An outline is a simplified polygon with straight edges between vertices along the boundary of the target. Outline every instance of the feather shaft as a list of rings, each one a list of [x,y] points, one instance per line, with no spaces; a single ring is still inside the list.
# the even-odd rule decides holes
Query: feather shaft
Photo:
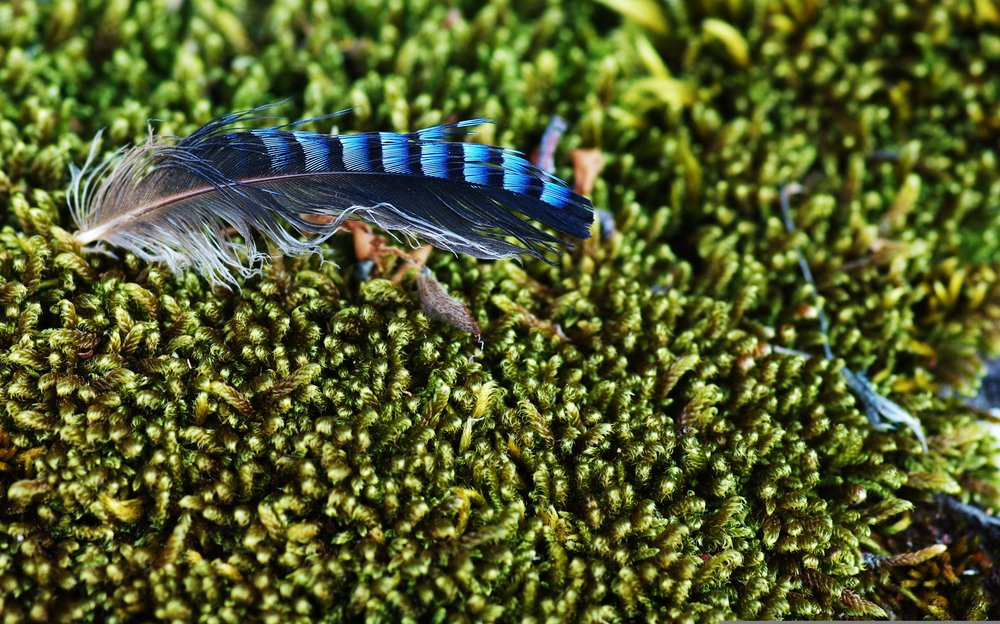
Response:
[[[138,207],[127,213],[118,216],[96,227],[78,231],[75,235],[76,240],[82,244],[88,244],[101,239],[110,232],[122,226],[132,220],[141,219],[144,215],[149,214],[173,204],[202,195],[218,191],[216,186],[207,185],[163,198],[147,205]],[[269,176],[240,180],[239,184],[248,186],[281,180],[289,180],[320,175],[335,175],[331,172],[324,174],[311,173],[307,174],[289,174],[278,176]]]

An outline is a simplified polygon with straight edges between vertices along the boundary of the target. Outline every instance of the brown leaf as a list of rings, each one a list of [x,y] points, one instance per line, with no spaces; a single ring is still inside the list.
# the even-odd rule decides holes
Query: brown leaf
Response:
[[[592,193],[595,182],[605,166],[605,161],[600,149],[596,148],[589,149],[576,149],[571,152],[574,172],[574,190],[577,194],[588,196]]]
[[[431,318],[442,321],[474,335],[478,338],[482,335],[480,329],[466,305],[449,295],[443,285],[437,281],[432,272],[425,268],[418,274],[417,281],[418,293],[424,312]]]

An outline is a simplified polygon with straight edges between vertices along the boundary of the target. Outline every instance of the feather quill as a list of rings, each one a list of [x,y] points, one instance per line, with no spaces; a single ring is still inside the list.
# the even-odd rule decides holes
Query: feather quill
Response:
[[[163,262],[176,272],[191,265],[215,283],[237,285],[237,277],[253,276],[271,256],[257,246],[256,233],[285,255],[313,252],[348,218],[367,221],[403,238],[424,240],[440,248],[489,260],[525,254],[541,258],[568,243],[532,225],[534,220],[564,236],[588,238],[593,217],[593,205],[558,179],[530,164],[519,152],[496,146],[454,141],[468,127],[488,122],[479,118],[403,134],[382,132],[330,136],[297,129],[314,119],[262,129],[249,129],[242,124],[258,118],[269,105],[216,118],[185,138],[153,136],[143,144],[123,149],[95,166],[99,133],[82,170],[74,166],[67,200],[78,229],[74,236],[81,245],[101,241],[129,250],[145,260]]]

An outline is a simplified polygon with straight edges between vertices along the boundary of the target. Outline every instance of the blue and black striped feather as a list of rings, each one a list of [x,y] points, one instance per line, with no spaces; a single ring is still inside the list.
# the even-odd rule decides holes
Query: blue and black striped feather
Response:
[[[404,134],[381,132],[333,136],[299,130],[308,121],[262,129],[249,129],[238,124],[256,118],[261,109],[221,116],[181,140],[152,137],[147,144],[124,150],[114,165],[107,161],[87,175],[93,152],[83,171],[74,169],[69,201],[79,229],[75,237],[84,244],[101,239],[130,250],[147,259],[165,261],[175,270],[191,264],[216,281],[233,282],[233,271],[248,277],[269,255],[258,251],[253,234],[260,232],[283,253],[311,252],[347,218],[366,220],[403,237],[421,239],[448,250],[484,258],[500,258],[526,253],[543,259],[565,242],[530,223],[534,220],[564,236],[588,238],[593,215],[593,205],[557,179],[530,164],[520,153],[502,147],[453,141],[466,127],[487,123],[480,118]]]

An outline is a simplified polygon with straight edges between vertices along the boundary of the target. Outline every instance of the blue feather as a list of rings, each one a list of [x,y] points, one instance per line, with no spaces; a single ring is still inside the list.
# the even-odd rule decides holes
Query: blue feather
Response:
[[[518,152],[506,148],[451,140],[466,134],[462,129],[487,122],[476,119],[404,133],[379,132],[333,136],[298,129],[305,121],[262,129],[246,129],[239,124],[257,118],[261,108],[216,118],[186,138],[174,142],[153,136],[148,144],[125,150],[114,169],[105,164],[89,175],[75,169],[70,191],[71,207],[79,228],[77,239],[85,243],[100,239],[132,250],[146,258],[166,261],[175,270],[192,263],[217,281],[232,282],[231,270],[249,276],[268,255],[257,251],[253,231],[261,232],[285,254],[312,251],[347,218],[363,219],[406,237],[421,238],[443,248],[484,258],[498,258],[524,253],[542,258],[564,242],[530,223],[535,220],[565,236],[587,238],[593,217],[592,203],[570,190],[565,183],[533,166]],[[330,225],[317,225],[310,215],[330,216]],[[217,232],[231,228],[240,234],[242,242]]]

